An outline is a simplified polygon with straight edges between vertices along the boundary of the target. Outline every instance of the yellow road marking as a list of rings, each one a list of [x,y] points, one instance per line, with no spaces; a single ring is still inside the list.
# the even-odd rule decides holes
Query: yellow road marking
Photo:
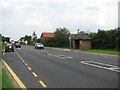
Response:
[[[32,74],[36,77],[38,77],[36,73],[32,72]]]
[[[8,65],[4,60],[2,61],[6,67],[13,77],[20,87],[21,88],[27,88],[25,86],[18,77]]]
[[[21,59],[22,57],[15,51],[19,58]]]
[[[38,82],[45,88],[48,87],[41,81]]]
[[[25,62],[23,59],[22,62]]]
[[[29,70],[33,70],[29,67],[28,68]]]
[[[24,64],[27,66],[27,63]]]

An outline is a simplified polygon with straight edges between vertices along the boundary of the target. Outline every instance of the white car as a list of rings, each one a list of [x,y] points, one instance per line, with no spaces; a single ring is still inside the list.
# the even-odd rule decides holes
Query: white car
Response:
[[[41,43],[36,43],[35,45],[35,49],[44,49],[44,45]]]

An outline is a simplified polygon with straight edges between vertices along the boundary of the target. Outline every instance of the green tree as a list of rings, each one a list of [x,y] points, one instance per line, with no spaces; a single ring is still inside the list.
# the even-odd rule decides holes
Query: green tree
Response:
[[[90,33],[89,35],[92,39],[92,48],[97,49],[111,49],[120,50],[119,48],[120,42],[120,30],[118,27],[117,29],[113,29],[105,31],[106,30],[101,30],[99,29],[97,33]]]
[[[34,41],[37,39],[37,33],[36,35],[35,30],[32,35],[33,42]]]
[[[26,35],[25,34],[24,41],[27,41],[29,45],[31,42],[31,38],[33,37]]]
[[[55,46],[58,47],[68,47],[69,45],[69,37],[70,31],[66,28],[57,28],[55,32],[54,31],[55,35],[55,38],[54,36],[55,42]]]

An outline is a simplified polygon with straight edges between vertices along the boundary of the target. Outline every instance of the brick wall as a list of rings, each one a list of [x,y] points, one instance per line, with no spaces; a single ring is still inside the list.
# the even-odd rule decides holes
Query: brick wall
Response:
[[[91,49],[91,41],[87,40],[80,40],[80,49]]]

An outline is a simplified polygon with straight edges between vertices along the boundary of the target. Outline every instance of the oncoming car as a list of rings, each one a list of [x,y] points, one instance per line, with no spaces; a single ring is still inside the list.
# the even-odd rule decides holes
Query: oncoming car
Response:
[[[21,47],[20,43],[16,43],[15,46],[15,48],[21,48]]]
[[[44,49],[44,45],[41,43],[36,43],[35,45],[35,49]]]
[[[5,46],[5,52],[9,52],[10,51],[14,52],[14,45],[11,43],[6,43]]]

